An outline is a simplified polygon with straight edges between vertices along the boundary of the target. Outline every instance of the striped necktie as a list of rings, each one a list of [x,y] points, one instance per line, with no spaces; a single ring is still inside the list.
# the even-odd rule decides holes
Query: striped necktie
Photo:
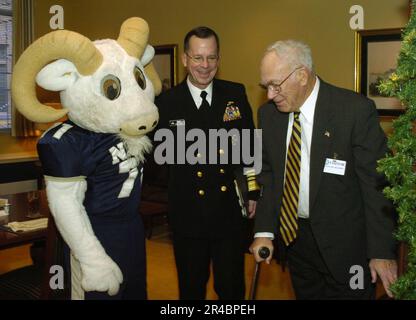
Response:
[[[284,186],[283,197],[280,215],[280,233],[286,245],[287,246],[295,240],[297,236],[298,224],[298,218],[299,188],[300,175],[301,153],[301,127],[299,119],[299,112],[294,112],[294,119],[291,136],[287,153],[285,180]]]

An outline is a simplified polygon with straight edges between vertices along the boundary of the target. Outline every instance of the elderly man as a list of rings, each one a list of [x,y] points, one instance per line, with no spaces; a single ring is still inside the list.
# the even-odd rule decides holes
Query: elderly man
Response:
[[[388,294],[392,297],[389,287],[396,279],[395,244],[392,234],[395,224],[391,203],[382,194],[384,179],[376,171],[376,162],[388,152],[384,133],[380,127],[375,106],[372,101],[351,91],[335,87],[323,81],[314,74],[310,47],[300,42],[291,40],[276,42],[267,49],[261,63],[261,84],[267,92],[270,101],[258,109],[259,128],[263,130],[263,169],[259,182],[263,184],[263,195],[257,204],[255,231],[255,239],[251,247],[257,261],[263,260],[258,256],[259,247],[265,246],[271,249],[274,236],[278,237],[279,249],[286,252],[295,295],[299,299],[368,299],[374,297],[374,283],[379,275]]]

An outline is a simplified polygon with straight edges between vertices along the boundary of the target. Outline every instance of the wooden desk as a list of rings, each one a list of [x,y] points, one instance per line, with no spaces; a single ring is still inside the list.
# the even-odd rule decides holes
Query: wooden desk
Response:
[[[27,232],[12,233],[6,231],[0,230],[0,249],[3,249],[18,246],[39,241],[45,241],[47,237],[47,227],[45,229]],[[0,197],[9,199],[10,207],[10,215],[0,217],[0,225],[4,225],[13,221],[26,221],[31,219],[26,217],[28,210],[28,206],[27,193],[21,193],[17,194],[1,196]],[[44,190],[40,191],[39,190],[40,212],[44,217],[49,217],[49,211],[46,196],[46,192]]]
[[[34,265],[11,271],[1,276],[6,277],[6,285],[13,279],[14,288],[31,288],[32,292],[40,292],[36,299],[40,299],[45,300],[54,298],[58,298],[67,293],[60,290],[52,290],[49,283],[51,277],[50,268],[53,265],[63,265],[63,260],[61,255],[63,245],[48,207],[46,192],[43,190],[39,192],[39,210],[43,217],[48,217],[48,227],[44,229],[34,231],[14,233],[0,230],[0,249],[9,248],[29,243],[33,243],[30,250],[30,254]],[[9,199],[10,207],[10,214],[4,217],[0,217],[0,225],[15,221],[26,221],[31,219],[26,217],[29,208],[28,199],[28,193],[21,193],[0,197]],[[31,279],[30,284],[26,282],[22,285],[19,281],[22,274],[27,275],[22,279]],[[19,295],[16,299],[21,299]]]

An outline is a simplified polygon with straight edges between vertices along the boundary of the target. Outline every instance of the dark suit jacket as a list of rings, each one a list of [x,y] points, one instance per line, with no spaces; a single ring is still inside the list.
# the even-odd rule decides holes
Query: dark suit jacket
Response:
[[[231,233],[234,228],[241,229],[243,219],[234,186],[235,170],[242,172],[242,165],[224,164],[211,165],[169,164],[169,221],[174,232],[185,236],[198,237],[221,237]],[[207,115],[202,116],[195,104],[188,87],[186,81],[160,95],[155,101],[159,109],[160,118],[158,128],[171,128],[175,137],[175,163],[177,163],[176,155],[178,141],[183,141],[183,137],[177,137],[176,126],[169,121],[174,120],[185,120],[185,135],[190,129],[199,128],[206,132],[210,129],[254,129],[251,109],[243,85],[236,83],[215,79],[213,85],[212,102]],[[225,122],[223,118],[227,106],[238,107],[241,115],[241,119]],[[194,141],[186,143],[187,150]],[[229,144],[230,149],[232,144],[230,135]],[[201,155],[209,155],[207,151]],[[222,149],[218,145],[217,150]],[[199,194],[202,190],[204,195]]]
[[[341,281],[350,278],[349,270],[352,265],[361,265],[367,270],[369,258],[395,258],[395,242],[392,235],[395,224],[394,214],[391,203],[384,197],[381,191],[385,183],[384,177],[376,172],[376,162],[388,152],[385,135],[379,124],[377,112],[373,101],[351,91],[335,87],[321,80],[315,111],[311,150],[309,192],[310,192],[309,209],[311,227],[323,257],[332,274]],[[273,103],[269,102],[259,109],[259,128],[263,130],[263,170],[259,180],[263,187],[263,197],[258,201],[255,228],[255,232],[271,232],[277,234],[285,171],[286,143],[288,124],[288,114],[279,112]],[[333,159],[335,154],[337,159],[347,161],[345,176],[323,173],[326,158]]]

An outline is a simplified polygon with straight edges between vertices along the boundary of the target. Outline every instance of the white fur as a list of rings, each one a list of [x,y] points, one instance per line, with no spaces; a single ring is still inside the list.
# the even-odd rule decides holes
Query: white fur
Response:
[[[37,74],[36,79],[36,83],[43,88],[47,90],[54,91],[60,91],[65,90],[74,84],[74,82],[78,79],[79,75],[78,71],[73,63],[69,61],[64,59],[60,59],[46,66]]]
[[[142,65],[145,66],[152,60],[155,54],[155,51],[153,47],[149,45],[147,45],[145,51],[142,56],[141,61]]]
[[[95,236],[83,204],[87,184],[85,180],[73,181],[69,179],[66,181],[56,181],[46,178],[46,189],[49,203],[49,207],[62,236],[70,248],[73,256],[79,261],[82,272],[82,280],[81,285],[85,291],[95,291],[108,292],[109,295],[114,295],[119,291],[119,287],[123,280],[123,276],[121,271],[117,265],[106,253],[103,247]]]
[[[154,101],[154,90],[152,82],[146,76],[146,87],[143,91],[135,80],[133,71],[136,66],[140,68],[145,75],[143,64],[139,59],[129,56],[115,40],[108,39],[93,42],[103,56],[103,63],[94,74],[87,76],[80,75],[72,63],[63,59],[58,60],[44,67],[39,73],[36,79],[37,83],[46,89],[60,92],[62,105],[69,110],[68,117],[76,124],[90,131],[102,133],[119,133],[123,123],[140,118],[142,115],[157,111]],[[112,101],[103,96],[101,88],[101,81],[108,73],[118,77],[121,83],[121,94],[117,99]],[[154,54],[154,48],[148,45],[142,59],[143,63],[149,63]]]
[[[143,91],[137,84],[133,75],[134,67],[137,66],[143,70],[143,67],[138,59],[127,55],[115,40],[102,40],[95,43],[97,47],[102,53],[104,57],[103,63],[95,73],[91,76],[81,76],[75,84],[66,90],[61,92],[61,99],[62,103],[69,111],[68,117],[79,125],[86,129],[96,132],[113,133],[119,133],[122,123],[139,118],[142,115],[154,111],[156,107],[153,102],[154,96],[153,85],[147,77],[147,89]],[[118,99],[112,101],[103,96],[101,90],[101,81],[107,74],[112,74],[119,78],[122,86],[121,93]]]
[[[140,162],[144,162],[145,160],[145,154],[150,152],[152,149],[152,144],[150,140],[147,136],[145,136],[138,138],[127,136],[128,135],[119,134],[119,137],[126,143],[127,147],[127,153],[133,156]]]

